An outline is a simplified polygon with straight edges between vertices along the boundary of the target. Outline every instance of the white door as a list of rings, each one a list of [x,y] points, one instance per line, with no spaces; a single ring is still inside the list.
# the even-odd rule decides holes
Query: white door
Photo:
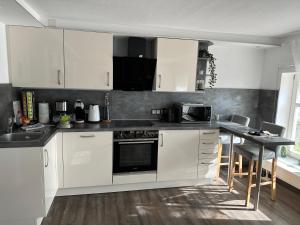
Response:
[[[155,78],[155,84],[154,88],[156,91],[185,92],[195,92],[196,72],[197,67],[198,45],[198,41],[190,40],[171,39],[163,38],[157,38],[156,52],[157,62]]]
[[[113,43],[112,34],[104,33],[88,32],[68,30],[64,30],[64,42],[65,64],[65,88],[87,89],[110,90],[113,88],[113,47],[112,49]]]
[[[44,173],[45,193],[45,216],[46,216],[55,197],[58,189],[58,180],[57,159],[57,147],[56,136],[54,136],[48,144],[43,148],[44,164]]]
[[[7,34],[8,52],[10,68],[10,74],[13,86],[18,87],[56,88],[64,88],[64,70],[63,47],[63,31],[58,29],[35,28],[31,27],[7,26]]]
[[[104,185],[108,185],[112,184],[112,132],[77,132],[71,133],[63,133],[63,149],[64,171],[64,188],[81,187]]]
[[[159,131],[159,140],[158,157],[157,180],[160,181],[176,180],[191,179],[196,179],[197,177],[198,154],[199,136],[199,130],[166,130],[164,131]]]

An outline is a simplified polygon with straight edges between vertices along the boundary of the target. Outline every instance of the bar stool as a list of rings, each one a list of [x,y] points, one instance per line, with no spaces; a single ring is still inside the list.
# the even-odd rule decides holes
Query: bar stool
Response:
[[[253,173],[254,161],[257,161],[259,158],[259,146],[255,144],[247,143],[240,145],[234,145],[234,159],[237,155],[237,154],[241,155],[249,161],[248,168],[248,181],[247,185],[245,205],[248,207],[250,202],[251,188],[257,186],[254,184],[252,184],[253,175],[256,175],[256,173]],[[276,175],[277,157],[277,153],[280,149],[280,146],[277,147],[267,146],[264,151],[263,160],[268,160],[272,159],[271,180],[265,177],[263,182],[261,182],[261,185],[271,185],[271,199],[276,201]],[[284,135],[285,129],[284,127],[271,123],[266,122],[262,122],[261,126],[261,130],[271,132],[269,133],[276,134],[281,137]],[[235,172],[235,168],[234,164],[230,170],[230,174],[229,191],[232,191],[233,187],[233,180],[235,176],[239,176],[241,174]]]
[[[225,165],[229,166],[229,162],[223,162],[222,163],[222,159],[226,159],[229,161],[229,155],[223,156],[222,155],[223,149],[223,145],[229,145],[230,143],[230,136],[228,133],[222,132],[220,134],[220,139],[218,147],[217,166],[216,177],[217,179],[220,175],[220,170],[221,166],[225,166]],[[237,115],[232,115],[230,121],[241,125],[244,126],[248,126],[250,121],[250,118],[248,117]],[[238,162],[234,161],[235,162],[234,164],[239,166],[239,172],[242,173],[242,156],[239,156]],[[235,137],[234,140],[234,144],[243,144],[244,139],[237,137]]]

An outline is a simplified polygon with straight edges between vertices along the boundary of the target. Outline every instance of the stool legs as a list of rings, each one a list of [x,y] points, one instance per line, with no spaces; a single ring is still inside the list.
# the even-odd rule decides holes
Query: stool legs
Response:
[[[239,155],[239,164],[238,162],[239,166],[238,164],[239,168],[239,173],[240,173],[239,177],[242,178],[243,177],[242,173],[244,172],[242,170],[243,166],[243,159],[242,155]]]
[[[216,178],[219,178],[220,176],[220,170],[222,158],[222,144],[218,144],[218,148],[217,163],[216,174]]]
[[[275,194],[277,193],[276,186],[276,173],[277,163],[277,159],[273,159],[272,162],[272,167],[271,182],[271,198],[273,201],[276,200],[277,195]]]
[[[246,200],[245,204],[247,208],[248,207],[250,202],[251,192],[252,180],[253,174],[253,170],[254,164],[253,160],[249,160],[248,169],[248,180],[247,187],[246,196]]]

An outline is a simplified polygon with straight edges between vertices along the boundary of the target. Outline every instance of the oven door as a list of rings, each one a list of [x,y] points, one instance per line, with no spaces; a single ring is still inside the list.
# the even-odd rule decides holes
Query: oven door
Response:
[[[130,141],[126,140],[123,140],[114,142],[113,161],[113,173],[133,172],[138,171],[151,171],[157,169],[157,158],[158,144],[158,140],[134,140]]]

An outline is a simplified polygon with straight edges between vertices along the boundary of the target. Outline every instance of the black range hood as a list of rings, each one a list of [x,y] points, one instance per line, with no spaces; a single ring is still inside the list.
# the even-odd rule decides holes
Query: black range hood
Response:
[[[133,37],[129,37],[127,44],[127,56],[113,56],[113,84],[114,90],[133,91],[137,91],[152,90],[154,77],[156,66],[156,59],[153,58],[153,48],[152,42],[143,38]]]

